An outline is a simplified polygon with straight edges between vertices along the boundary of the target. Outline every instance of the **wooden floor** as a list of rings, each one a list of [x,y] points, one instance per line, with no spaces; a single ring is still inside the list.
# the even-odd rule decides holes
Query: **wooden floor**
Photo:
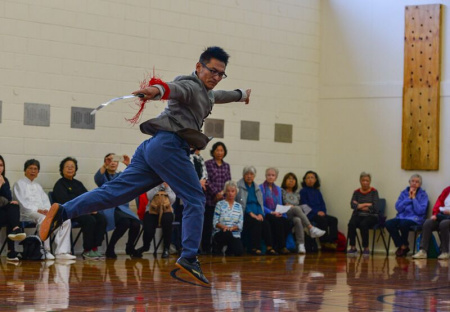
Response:
[[[208,287],[197,285],[174,267],[175,256],[167,260],[157,259],[146,253],[144,259],[130,259],[123,255],[116,260],[96,261],[84,261],[80,258],[72,263],[57,261],[37,262],[25,261],[16,265],[7,262],[5,256],[0,259],[0,311],[58,311],[62,310],[81,311],[334,311],[450,311],[450,290],[448,261],[426,260],[415,260],[377,255],[373,257],[348,257],[342,253],[320,253],[316,254],[258,257],[251,256],[231,257],[201,256],[202,267],[212,284]]]

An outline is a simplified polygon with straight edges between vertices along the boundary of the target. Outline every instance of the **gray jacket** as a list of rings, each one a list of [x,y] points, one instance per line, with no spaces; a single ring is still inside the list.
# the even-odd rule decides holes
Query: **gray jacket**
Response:
[[[238,189],[238,193],[235,200],[239,203],[240,203],[243,208],[244,213],[245,213],[248,194],[247,188],[246,188],[244,179],[242,179],[237,182]],[[255,191],[258,202],[262,208],[262,212],[264,216],[263,202],[263,198],[262,193],[257,183],[253,182],[255,187]]]
[[[246,92],[242,90],[226,91],[221,90],[215,91],[206,89],[203,83],[194,72],[189,76],[177,76],[173,82],[166,83],[170,90],[165,90],[162,85],[156,85],[162,92],[161,97],[166,92],[170,92],[167,105],[163,112],[157,117],[149,120],[140,125],[141,131],[146,134],[155,135],[158,130],[176,132],[190,128],[189,137],[183,137],[191,145],[198,147],[198,142],[207,139],[201,132],[204,120],[211,113],[214,103],[225,103],[241,101],[245,101],[247,97]]]

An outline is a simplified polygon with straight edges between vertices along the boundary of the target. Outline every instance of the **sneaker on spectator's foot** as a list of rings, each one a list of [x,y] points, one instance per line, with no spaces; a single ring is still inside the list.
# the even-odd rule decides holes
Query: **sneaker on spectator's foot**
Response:
[[[161,258],[169,258],[170,255],[169,250],[170,249],[164,248],[163,253],[162,252]]]
[[[39,235],[42,241],[44,241],[59,227],[63,224],[62,213],[63,208],[58,204],[54,203],[49,210],[46,215],[40,226],[39,233]]]
[[[290,254],[290,251],[285,247],[283,248],[280,250],[279,249],[279,254],[284,255],[286,255]]]
[[[41,259],[44,260],[54,260],[55,258],[56,257],[52,254],[51,253],[50,251],[46,250],[44,255],[43,255]]]
[[[303,244],[298,244],[298,248],[297,250],[299,254],[305,254],[306,252],[305,245]]]
[[[7,254],[7,260],[10,261],[19,261],[18,254],[17,252],[13,251],[9,251]]]
[[[352,248],[348,250],[347,253],[349,255],[354,255],[358,253],[358,250],[356,248]]]
[[[95,260],[99,259],[99,258],[96,252],[92,250],[88,251],[86,251],[82,253],[82,255],[83,259],[90,260]]]
[[[363,256],[370,256],[370,251],[367,249],[366,248],[363,252]]]
[[[439,260],[445,260],[449,259],[450,255],[449,257],[449,253],[445,252],[442,252],[438,257]]]
[[[197,280],[203,284],[209,284],[208,280],[204,275],[201,269],[200,264],[200,263],[196,257],[195,261],[191,262],[187,259],[183,257],[181,257],[176,261],[176,266],[189,275]]]
[[[9,234],[8,233],[8,238],[13,241],[21,241],[25,239],[26,238],[26,234],[19,228],[18,228],[14,230]]]
[[[104,253],[103,255],[99,250],[93,251],[95,250],[90,251],[96,255],[98,259],[104,259],[105,257]]]
[[[76,256],[73,255],[68,253],[61,253],[63,254],[58,254],[56,255],[56,259],[61,260],[72,260],[76,259]]]
[[[417,253],[412,256],[413,259],[427,259],[427,252],[424,251],[426,250],[420,249]]]
[[[327,232],[325,231],[324,231],[318,228],[313,226],[309,231],[310,233],[310,237],[313,238],[317,238],[322,236]]]

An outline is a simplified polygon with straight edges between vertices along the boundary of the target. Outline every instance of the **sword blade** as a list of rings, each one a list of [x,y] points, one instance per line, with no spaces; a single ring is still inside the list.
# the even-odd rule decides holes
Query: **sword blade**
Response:
[[[112,99],[106,102],[101,104],[90,113],[90,115],[94,115],[101,109],[105,107],[111,103],[119,100],[128,99],[136,97],[136,96],[141,97],[143,96],[140,94],[136,95],[127,95],[115,98]]]

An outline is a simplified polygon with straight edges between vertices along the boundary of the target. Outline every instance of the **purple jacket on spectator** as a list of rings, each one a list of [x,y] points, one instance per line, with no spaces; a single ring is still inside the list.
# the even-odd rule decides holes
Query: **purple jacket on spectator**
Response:
[[[222,160],[222,166],[218,166],[214,159],[210,159],[206,161],[205,160],[205,164],[207,171],[208,176],[206,194],[206,205],[215,207],[216,203],[216,199],[215,198],[216,194],[222,191],[226,182],[231,180],[230,165]]]

